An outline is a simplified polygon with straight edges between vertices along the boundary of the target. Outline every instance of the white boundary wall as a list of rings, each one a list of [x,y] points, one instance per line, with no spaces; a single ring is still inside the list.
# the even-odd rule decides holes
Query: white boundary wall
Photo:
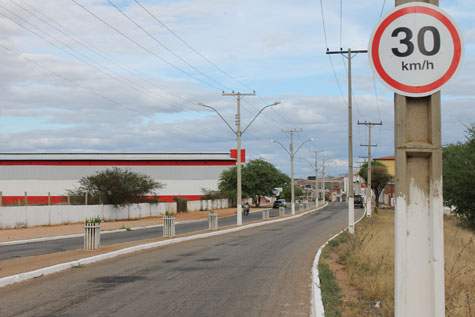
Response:
[[[229,208],[231,207],[231,203],[229,199],[217,199],[215,200],[206,200],[188,201],[187,204],[187,210],[190,211],[206,211],[216,209],[220,209]]]
[[[114,220],[134,219],[152,217],[157,217],[168,212],[176,213],[177,209],[176,202],[171,203],[166,203],[150,204],[146,203],[129,205],[116,207],[112,205],[61,205],[39,206],[0,207],[0,229],[27,227],[46,225],[52,225],[83,222],[87,218],[95,217],[99,216],[107,221]],[[228,208],[231,206],[229,199],[219,199],[217,200],[208,200],[188,201],[187,204],[188,211],[195,211]]]
[[[164,203],[152,204],[144,203],[118,207],[111,205],[61,205],[39,206],[1,207],[0,208],[0,229],[37,226],[44,225],[52,225],[83,222],[87,218],[95,217],[99,216],[107,221],[112,220],[133,219],[151,217],[157,217],[167,212],[176,212],[176,203]]]

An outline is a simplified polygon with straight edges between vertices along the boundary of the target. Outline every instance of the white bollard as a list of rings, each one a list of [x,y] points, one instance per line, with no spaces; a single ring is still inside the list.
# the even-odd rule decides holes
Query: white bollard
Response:
[[[165,215],[163,218],[163,237],[174,237],[175,235],[175,217],[172,215]]]
[[[262,213],[263,219],[269,219],[269,209],[266,209],[262,210]]]
[[[84,227],[85,230],[84,235],[84,250],[96,250],[100,248],[100,240],[101,224],[99,223],[93,223],[85,222]]]
[[[279,216],[284,216],[285,214],[285,207],[279,207]]]
[[[209,221],[209,230],[218,230],[218,214],[214,212],[210,212],[209,215],[208,219]]]

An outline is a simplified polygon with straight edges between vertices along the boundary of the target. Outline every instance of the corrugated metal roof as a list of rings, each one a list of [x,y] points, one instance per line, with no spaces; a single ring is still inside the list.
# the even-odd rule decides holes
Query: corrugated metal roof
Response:
[[[166,160],[226,160],[233,161],[234,159],[230,158],[230,152],[214,152],[210,153],[0,153],[0,160],[8,161],[17,160],[97,160]]]

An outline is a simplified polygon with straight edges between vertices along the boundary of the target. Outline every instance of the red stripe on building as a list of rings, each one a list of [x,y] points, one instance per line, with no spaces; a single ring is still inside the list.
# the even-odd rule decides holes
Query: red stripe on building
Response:
[[[204,196],[198,195],[160,195],[157,197],[159,202],[175,202],[173,198],[178,197],[193,201],[199,200]],[[3,196],[1,202],[2,205],[21,205],[25,204],[25,196]],[[27,196],[27,205],[48,205],[48,196]],[[50,196],[50,202],[52,205],[61,204],[67,204],[67,196]],[[145,199],[154,199],[156,196],[146,196]],[[77,199],[84,199],[84,196]],[[70,197],[73,199],[75,197]]]
[[[17,166],[26,165],[49,166],[232,166],[236,164],[236,161],[232,160],[193,160],[189,161],[169,160],[160,161],[142,160],[132,160],[128,161],[124,160],[116,161],[118,160],[10,160],[0,161],[0,166]]]

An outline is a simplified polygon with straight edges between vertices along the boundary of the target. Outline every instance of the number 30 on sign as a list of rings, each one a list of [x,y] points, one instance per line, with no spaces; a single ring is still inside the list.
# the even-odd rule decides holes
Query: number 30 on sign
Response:
[[[385,15],[376,26],[371,36],[368,50],[370,63],[381,81],[390,89],[399,94],[415,97],[427,96],[436,92],[452,78],[461,65],[464,49],[461,34],[454,22],[447,14],[436,6],[419,2],[413,2],[404,5],[398,6]]]

